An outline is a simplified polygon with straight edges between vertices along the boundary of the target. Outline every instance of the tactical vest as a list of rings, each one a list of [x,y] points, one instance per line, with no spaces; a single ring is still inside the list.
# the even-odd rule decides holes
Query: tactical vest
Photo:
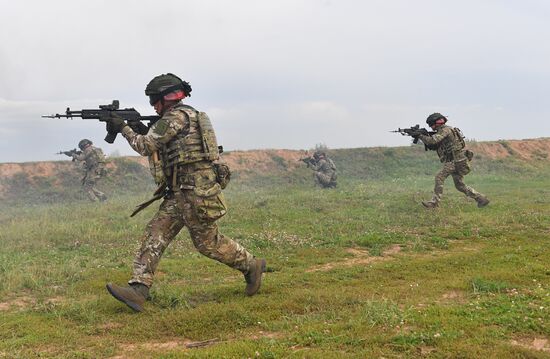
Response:
[[[460,161],[466,159],[464,152],[465,144],[465,138],[460,129],[451,127],[449,127],[451,134],[450,136],[446,137],[437,149],[438,154],[440,158],[441,162],[453,162]]]
[[[90,169],[104,165],[105,161],[105,157],[101,149],[94,147],[90,147],[89,152],[90,153],[86,156],[85,161],[87,169]]]
[[[465,137],[460,129],[455,127],[453,130],[455,137],[455,144],[457,149],[461,150],[465,148]]]
[[[206,113],[200,112],[189,106],[185,105],[181,105],[175,109],[185,113],[189,121],[189,126],[185,128],[176,136],[166,144],[161,152],[161,156],[164,172],[167,178],[171,178],[174,168],[202,161],[214,161],[219,159],[219,154],[216,136],[210,120]]]

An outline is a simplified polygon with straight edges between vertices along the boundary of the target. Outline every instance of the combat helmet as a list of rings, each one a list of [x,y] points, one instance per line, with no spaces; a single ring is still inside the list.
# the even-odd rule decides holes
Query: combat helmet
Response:
[[[81,139],[83,140],[79,141],[78,146],[81,150],[84,150],[85,147],[94,143],[88,139]]]
[[[320,150],[316,150],[313,155],[314,158],[326,157],[326,153],[325,152]]]
[[[172,98],[167,98],[170,99],[178,100],[191,95],[189,94],[192,90],[188,82],[182,80],[177,76],[171,73],[166,74],[162,74],[155,77],[148,83],[145,90],[145,94],[150,97],[150,104],[152,105],[163,99],[167,99],[165,96],[174,93],[177,95]]]
[[[440,119],[444,119],[445,123],[447,122],[447,118],[440,113],[433,113],[427,117],[426,122],[429,126],[433,126],[436,122],[436,121]]]

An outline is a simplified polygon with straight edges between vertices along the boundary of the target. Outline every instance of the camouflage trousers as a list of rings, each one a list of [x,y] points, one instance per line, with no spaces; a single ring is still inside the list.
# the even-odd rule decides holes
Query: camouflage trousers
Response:
[[[83,189],[90,201],[95,202],[100,201],[104,201],[108,198],[104,193],[100,191],[95,187],[97,183],[102,177],[102,173],[94,171],[89,171],[83,180],[82,185]]]
[[[455,162],[446,162],[441,170],[436,174],[435,181],[434,193],[432,201],[436,203],[440,202],[442,197],[444,182],[449,175],[453,177],[454,184],[457,190],[463,193],[468,197],[476,200],[477,201],[485,196],[474,189],[466,185],[463,180],[465,175],[467,175],[470,171],[469,161],[465,160],[454,163]]]
[[[314,175],[316,184],[317,184],[324,188],[332,187],[336,187],[336,175],[334,172],[333,174],[320,172],[321,171],[317,171]]]
[[[191,238],[194,245],[200,253],[240,271],[246,273],[254,262],[254,256],[238,243],[219,233],[218,226],[214,221],[225,214],[226,208],[222,193],[208,196],[199,195],[193,190],[183,190],[170,194],[164,199],[158,211],[148,224],[142,239],[142,244],[136,255],[133,266],[133,275],[129,283],[142,283],[149,287],[152,285],[155,271],[165,250],[183,227],[187,227]]]

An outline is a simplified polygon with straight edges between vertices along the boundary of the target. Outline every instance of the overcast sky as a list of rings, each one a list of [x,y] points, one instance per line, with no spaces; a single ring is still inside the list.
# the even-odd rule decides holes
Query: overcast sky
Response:
[[[219,140],[227,150],[270,148],[308,149],[321,142],[332,148],[409,145],[410,139],[387,131],[424,122],[428,114],[439,111],[449,116],[449,124],[460,127],[468,138],[482,140],[550,137],[550,41],[550,1],[542,0],[272,0],[156,0],[93,0],[0,0],[0,162],[12,162],[61,159],[53,153],[75,147],[80,139],[89,138],[107,153],[134,154],[122,136],[112,146],[103,141],[105,125],[91,120],[42,119],[39,115],[99,106],[117,98],[123,107],[134,107],[144,115],[153,114],[144,93],[145,85],[156,75],[171,71],[191,83],[193,92],[187,103],[210,115]]]

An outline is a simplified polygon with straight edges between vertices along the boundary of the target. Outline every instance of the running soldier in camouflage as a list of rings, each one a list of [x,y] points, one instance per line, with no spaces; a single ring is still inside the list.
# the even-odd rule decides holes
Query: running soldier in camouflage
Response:
[[[419,134],[418,137],[422,142],[430,148],[435,148],[440,159],[443,164],[443,168],[438,172],[435,178],[435,185],[433,198],[429,201],[423,201],[422,203],[425,207],[430,208],[438,207],[443,193],[443,187],[445,179],[450,175],[453,179],[456,189],[472,199],[476,200],[478,207],[483,207],[490,203],[487,197],[468,186],[464,183],[463,179],[470,171],[469,161],[473,158],[473,153],[465,148],[464,136],[460,130],[446,125],[447,118],[439,113],[433,113],[427,118],[426,122],[436,133],[432,135]]]
[[[164,198],[159,209],[147,226],[134,261],[132,278],[128,282],[129,286],[123,287],[108,283],[107,288],[114,297],[137,311],[142,311],[144,301],[148,298],[149,289],[153,283],[154,274],[164,251],[183,227],[187,227],[194,245],[200,253],[242,272],[247,283],[245,293],[250,296],[255,294],[259,289],[266,264],[265,259],[257,259],[242,246],[219,232],[216,220],[225,215],[227,208],[220,183],[225,184],[219,179],[218,166],[213,162],[219,159],[218,147],[213,129],[207,115],[183,104],[181,100],[190,95],[191,86],[173,74],[156,76],[147,86],[145,92],[150,97],[150,103],[161,117],[145,134],[138,134],[120,118],[114,118],[107,124],[109,133],[121,132],[134,150],[144,156],[148,156],[151,172],[157,184],[165,191]]]
[[[98,181],[106,174],[105,165],[105,156],[100,148],[94,147],[92,141],[83,138],[78,144],[78,146],[81,150],[80,154],[76,151],[68,152],[73,159],[73,161],[78,161],[83,163],[84,172],[84,176],[82,179],[82,186],[85,193],[92,202],[103,201],[107,199],[106,195],[95,187]]]
[[[314,160],[311,164],[311,168],[315,171],[314,176],[316,184],[317,184],[323,188],[335,188],[337,184],[336,179],[337,179],[336,168],[335,164],[331,159],[327,157],[326,153],[321,151],[316,151],[313,156]]]

